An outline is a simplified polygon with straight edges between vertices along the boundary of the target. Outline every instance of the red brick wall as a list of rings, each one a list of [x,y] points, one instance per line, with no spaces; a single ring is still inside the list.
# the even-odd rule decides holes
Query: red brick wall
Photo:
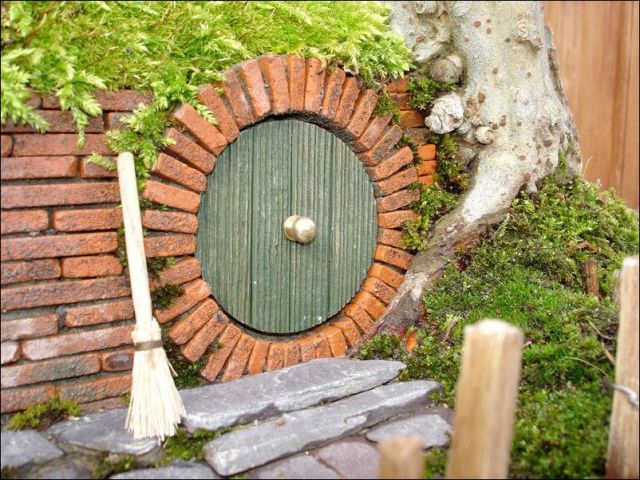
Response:
[[[418,145],[418,155],[421,161],[418,171],[419,177],[419,181],[426,186],[433,184],[436,164],[435,157],[435,145],[429,142],[430,133],[424,124],[424,114],[410,106],[410,94],[408,90],[409,82],[409,78],[407,77],[391,83],[386,87],[392,100],[398,105],[401,115],[401,127],[406,134]]]
[[[199,96],[218,118],[218,128],[207,123],[187,104],[173,112],[178,125],[166,134],[176,142],[160,156],[142,196],[169,207],[169,211],[145,210],[141,218],[149,233],[144,241],[147,257],[176,256],[179,262],[152,281],[152,289],[166,283],[184,284],[185,292],[170,309],[154,312],[160,323],[174,322],[168,337],[181,346],[182,355],[195,362],[216,338],[225,346],[211,355],[203,375],[211,381],[219,377],[223,381],[321,356],[341,355],[360,340],[393,296],[412,257],[401,249],[400,229],[403,222],[414,214],[405,207],[417,195],[405,187],[416,179],[430,185],[435,167],[435,147],[427,143],[422,115],[408,106],[407,79],[391,83],[388,89],[401,108],[403,129],[417,144],[423,162],[418,171],[406,165],[413,159],[409,148],[395,149],[403,130],[389,124],[390,115],[369,119],[376,97],[371,90],[362,90],[355,78],[337,69],[325,75],[318,61],[287,57],[264,57],[258,62],[246,62],[228,72],[221,98],[211,86],[201,89]],[[117,259],[117,230],[122,223],[116,174],[86,161],[90,153],[112,154],[104,143],[106,129],[118,127],[120,117],[150,98],[133,91],[97,95],[105,112],[88,125],[86,146],[79,150],[70,112],[61,112],[55,99],[34,97],[30,102],[52,126],[45,135],[11,123],[2,127],[1,192],[1,280],[2,412],[11,412],[42,401],[55,393],[93,407],[123,405],[118,398],[129,390],[132,355],[130,334],[134,317],[127,277]],[[256,339],[228,321],[210,295],[208,285],[200,279],[200,265],[194,257],[198,207],[207,176],[215,166],[216,155],[237,137],[239,130],[268,114],[307,112],[329,120],[333,126],[344,131],[366,167],[378,198],[379,245],[363,289],[335,320],[293,340],[272,342]]]
[[[123,91],[97,95],[105,113],[92,119],[86,129],[86,145],[79,150],[76,144],[78,138],[70,112],[61,111],[55,98],[33,97],[30,102],[50,124],[47,134],[37,134],[27,127],[8,124],[2,127],[1,190],[1,284],[2,412],[14,411],[44,400],[55,392],[66,398],[97,406],[106,403],[123,405],[115,399],[129,390],[131,361],[130,334],[133,315],[128,280],[116,255],[118,240],[116,230],[123,222],[117,206],[120,198],[115,174],[87,161],[86,156],[93,152],[111,155],[105,143],[105,131],[118,125],[119,117],[151,99],[136,92]]]

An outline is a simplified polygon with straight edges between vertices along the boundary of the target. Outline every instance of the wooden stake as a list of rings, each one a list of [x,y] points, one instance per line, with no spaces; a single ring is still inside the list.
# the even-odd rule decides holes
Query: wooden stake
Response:
[[[499,320],[483,320],[466,328],[460,377],[457,385],[455,414],[452,440],[447,468],[447,478],[507,478],[520,372],[523,335],[520,329]]]
[[[422,452],[423,442],[419,437],[412,436],[410,437],[396,437],[387,439],[379,442],[378,449],[380,456],[380,460],[379,479],[422,479],[424,470],[424,457]]]
[[[587,294],[599,298],[601,297],[600,292],[598,273],[598,264],[596,260],[591,259],[584,262],[582,266],[582,270],[583,276],[585,283],[585,289]]]
[[[628,394],[619,389],[615,389],[614,396],[610,432],[607,466],[607,478],[640,478],[639,461],[640,452],[639,445],[639,413],[638,409],[639,369],[639,258],[637,256],[625,259],[621,273],[620,296],[620,310],[615,382],[618,387],[626,387],[631,394],[635,394],[635,407]]]

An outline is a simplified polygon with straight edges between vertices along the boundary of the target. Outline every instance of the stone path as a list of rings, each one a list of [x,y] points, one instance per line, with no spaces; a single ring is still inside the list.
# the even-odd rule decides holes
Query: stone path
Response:
[[[394,382],[404,367],[403,363],[387,361],[359,361],[344,359],[321,359],[277,371],[243,378],[234,382],[210,385],[181,392],[188,415],[183,424],[190,431],[237,427],[206,444],[204,450],[205,462],[176,462],[164,468],[152,468],[161,454],[161,446],[157,440],[136,440],[124,429],[125,409],[97,413],[59,423],[42,432],[28,431],[2,432],[2,477],[8,469],[19,478],[88,478],[90,459],[100,452],[134,456],[136,469],[116,475],[110,478],[217,478],[239,475],[250,478],[376,478],[378,467],[377,441],[394,436],[418,435],[426,448],[447,446],[449,436],[451,411],[431,405],[429,394],[439,389],[440,385],[432,381]]]

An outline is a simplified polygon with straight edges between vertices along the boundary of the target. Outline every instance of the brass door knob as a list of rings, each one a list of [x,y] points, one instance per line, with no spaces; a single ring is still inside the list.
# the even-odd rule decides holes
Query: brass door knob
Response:
[[[308,217],[293,215],[286,219],[283,225],[283,230],[287,239],[303,244],[309,243],[316,237],[316,226],[314,221]]]

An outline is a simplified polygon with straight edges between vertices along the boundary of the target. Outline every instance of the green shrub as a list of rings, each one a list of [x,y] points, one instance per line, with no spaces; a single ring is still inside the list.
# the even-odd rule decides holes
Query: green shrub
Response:
[[[16,413],[11,419],[8,425],[9,430],[32,429],[46,429],[52,424],[70,417],[76,417],[80,415],[80,408],[78,404],[71,400],[62,400],[56,395],[47,401],[42,403],[30,406],[22,412]]]

